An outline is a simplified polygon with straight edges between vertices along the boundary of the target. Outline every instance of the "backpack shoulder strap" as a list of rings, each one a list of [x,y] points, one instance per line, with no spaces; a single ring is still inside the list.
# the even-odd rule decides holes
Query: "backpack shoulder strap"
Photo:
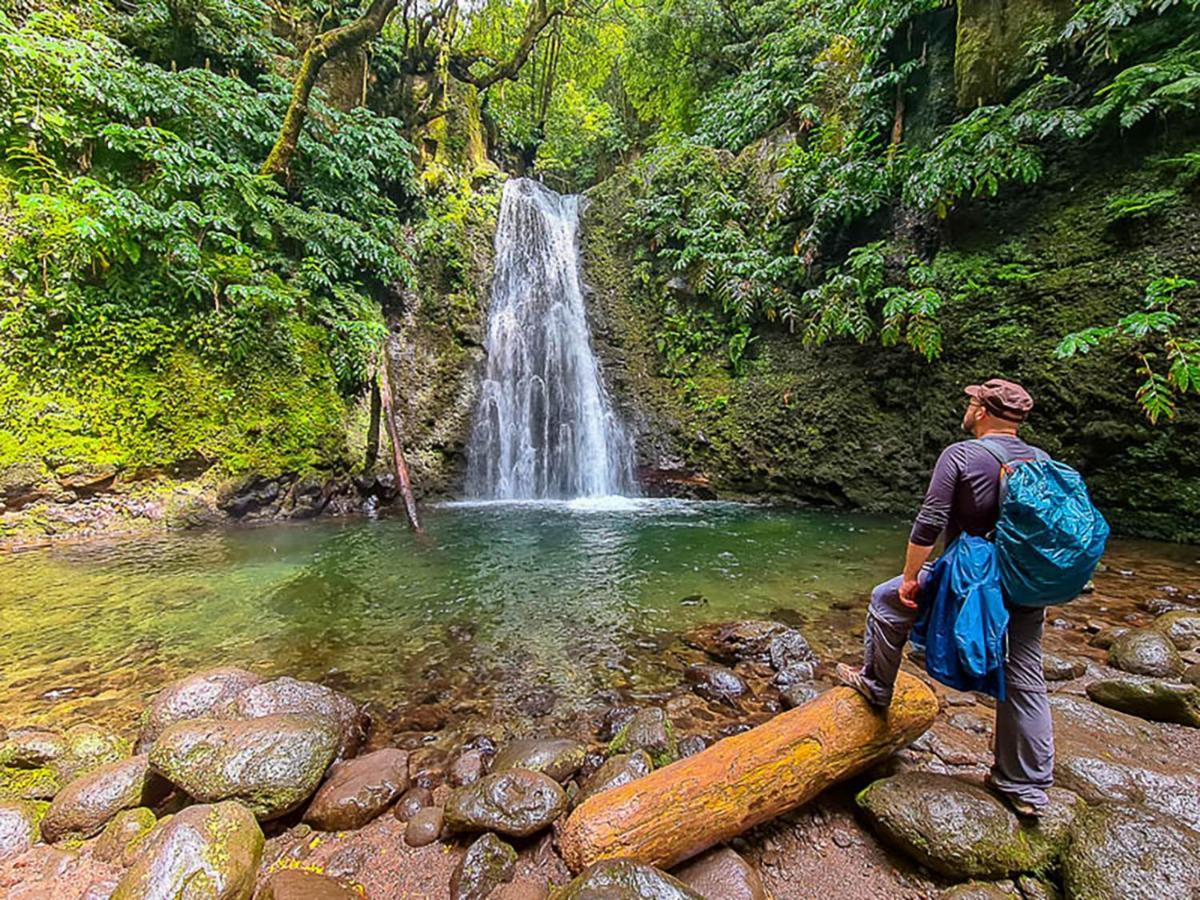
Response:
[[[973,438],[968,442],[981,447],[998,461],[1003,469],[1009,464],[1011,457],[1005,448],[1000,447],[994,442],[979,438]]]

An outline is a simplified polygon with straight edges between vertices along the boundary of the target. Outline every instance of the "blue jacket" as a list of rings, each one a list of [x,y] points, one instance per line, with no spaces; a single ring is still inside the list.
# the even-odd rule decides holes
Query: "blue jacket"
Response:
[[[964,534],[952,542],[932,567],[919,595],[920,612],[912,631],[913,642],[925,645],[926,671],[941,683],[958,690],[985,692],[1001,701],[1005,700],[1005,640],[1009,617],[1003,598],[995,545],[984,538]]]

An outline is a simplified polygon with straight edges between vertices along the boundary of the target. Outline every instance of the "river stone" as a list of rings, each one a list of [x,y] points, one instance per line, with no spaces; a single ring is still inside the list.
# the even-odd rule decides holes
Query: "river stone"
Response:
[[[1139,806],[1105,806],[1094,808],[1079,818],[1072,830],[1072,841],[1062,860],[1063,880],[1067,896],[1097,900],[1157,900],[1169,897],[1194,897],[1200,894],[1200,834],[1167,816]]]
[[[789,709],[805,705],[820,696],[821,692],[813,683],[800,683],[787,686],[780,691],[785,707]]]
[[[468,749],[459,754],[451,764],[448,774],[449,783],[454,787],[459,787],[476,782],[484,774],[485,766],[483,754],[480,750]]]
[[[1109,649],[1109,664],[1131,674],[1155,677],[1172,677],[1183,673],[1183,664],[1171,640],[1159,631],[1147,628],[1130,630],[1115,640]]]
[[[20,854],[31,848],[40,838],[40,823],[48,806],[46,802],[30,800],[17,800],[0,803],[0,861]]]
[[[1200,644],[1200,611],[1193,610],[1169,612],[1157,618],[1151,626],[1166,635],[1179,650],[1189,650]]]
[[[272,681],[260,683],[244,690],[231,700],[219,707],[216,716],[238,719],[253,719],[281,714],[326,717],[336,722],[340,730],[339,741],[335,762],[354,757],[364,742],[369,721],[362,708],[347,696],[317,683],[282,677]]]
[[[220,667],[192,674],[169,684],[156,695],[143,714],[141,730],[136,748],[137,752],[146,752],[166,727],[174,722],[192,719],[213,717],[213,711],[227,704],[244,690],[262,682],[259,676],[247,670],[235,667]]]
[[[682,639],[688,645],[704,651],[716,659],[729,663],[751,660],[770,663],[772,642],[778,637],[790,632],[804,639],[797,632],[778,622],[759,620],[749,620],[740,622],[712,623],[702,625],[685,634]]]
[[[412,786],[401,796],[394,809],[394,815],[397,820],[407,822],[420,810],[432,805],[432,794],[430,790],[419,786]]]
[[[1022,897],[1013,881],[990,882],[972,881],[953,886],[937,895],[940,900],[1011,900],[1015,897]]]
[[[706,900],[706,898],[675,878],[656,868],[628,859],[609,859],[594,863],[583,870],[575,879],[551,896],[551,900],[636,900]]]
[[[625,726],[618,732],[609,745],[609,754],[616,754],[642,750],[648,753],[657,768],[678,760],[678,749],[673,726],[665,711],[657,707],[647,707],[639,710]]]
[[[798,667],[806,667],[810,669],[816,665],[817,658],[806,638],[800,632],[789,628],[775,635],[771,640],[768,651],[770,663],[776,671],[781,672]]]
[[[53,764],[63,785],[83,774],[106,764],[128,757],[132,751],[130,742],[111,731],[91,724],[81,724],[68,729],[63,733],[68,747],[65,754],[57,759]]]
[[[406,752],[393,748],[386,748],[335,765],[313,798],[304,816],[304,821],[322,831],[346,831],[360,828],[382,813],[408,786],[408,758]]]
[[[680,739],[678,743],[678,750],[681,758],[692,756],[706,749],[708,745],[708,741],[702,735],[689,735]]]
[[[769,896],[757,870],[736,852],[728,847],[717,847],[675,869],[673,876],[707,900],[769,900]]]
[[[812,682],[815,676],[815,663],[809,662],[795,662],[778,671],[772,680],[773,684],[781,689]]]
[[[202,803],[233,799],[244,802],[263,821],[283,815],[299,806],[316,789],[338,750],[339,733],[335,723],[328,718],[296,715],[273,715],[242,721],[206,719],[190,720],[169,725],[151,749],[150,762],[154,769]]]
[[[474,784],[459,788],[452,792],[446,803],[445,818],[448,827],[452,832],[493,831],[515,837],[526,837],[549,825],[567,809],[567,796],[559,784],[543,773],[522,769],[510,769],[489,774]]]
[[[483,900],[502,884],[511,881],[516,868],[517,854],[513,848],[489,832],[476,839],[468,848],[452,875],[450,883],[450,895],[453,900]]]
[[[1089,645],[1101,649],[1109,649],[1118,638],[1131,630],[1125,626],[1109,626],[1096,633],[1089,641]]]
[[[749,689],[743,679],[730,669],[718,665],[696,664],[688,667],[685,673],[685,680],[691,684],[695,693],[707,700],[730,703],[745,695]]]
[[[1043,673],[1046,680],[1051,681],[1061,681],[1070,680],[1081,677],[1087,671],[1087,665],[1083,660],[1076,658],[1067,659],[1050,654],[1043,654]]]
[[[147,840],[145,847],[117,885],[111,900],[175,900],[179,898],[204,898],[208,900],[248,900],[252,896],[264,844],[264,837],[252,813],[239,803],[227,801],[211,805],[197,805],[182,810]]]
[[[42,729],[28,729],[10,733],[0,745],[0,766],[30,769],[49,765],[67,753],[67,740],[60,734]]]
[[[1052,788],[1050,808],[1036,822],[1021,822],[999,799],[983,789],[949,776],[913,772],[882,779],[862,790],[857,799],[878,834],[922,864],[948,877],[995,879],[1022,872],[1044,870],[1054,861],[1066,840],[1071,822],[1082,804],[1078,797],[1067,791]]]
[[[1169,722],[1200,728],[1200,688],[1195,685],[1151,680],[1109,679],[1093,682],[1087,686],[1087,695],[1094,702],[1113,709],[1153,721]]]
[[[120,811],[104,828],[93,849],[93,856],[101,861],[118,863],[151,832],[158,823],[156,816],[149,808],[142,807]]]
[[[271,874],[262,884],[254,900],[361,900],[361,895],[332,878],[326,875],[302,869],[282,869]]]
[[[520,768],[543,773],[556,781],[563,782],[572,777],[582,765],[587,751],[587,746],[577,740],[551,738],[547,739],[521,739],[510,742],[495,757],[492,764],[492,772]]]
[[[577,807],[590,797],[607,790],[629,783],[651,772],[654,765],[646,751],[639,750],[629,754],[620,754],[607,759],[596,772],[583,781],[578,792],[573,798],[572,805]]]
[[[60,789],[61,783],[56,770],[49,766],[42,766],[35,768],[25,768],[13,766],[0,766],[0,801],[15,800],[51,800]]]
[[[138,807],[158,805],[171,791],[171,785],[150,770],[147,754],[142,754],[128,759],[106,764],[72,781],[57,794],[41,823],[41,834],[47,842],[54,843],[70,838],[87,838],[99,833],[118,812]]]
[[[437,840],[441,834],[444,823],[444,814],[442,808],[432,807],[426,807],[418,811],[408,819],[405,834],[405,841],[408,846],[416,848],[425,846]]]

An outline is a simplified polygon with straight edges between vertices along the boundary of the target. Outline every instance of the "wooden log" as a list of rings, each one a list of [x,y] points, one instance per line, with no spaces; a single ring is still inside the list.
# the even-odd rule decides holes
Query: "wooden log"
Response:
[[[560,851],[575,873],[600,859],[624,857],[667,868],[741,832],[799,806],[837,782],[865,770],[916,739],[932,725],[939,705],[929,688],[912,675],[900,673],[892,704],[885,714],[874,711],[853,689],[838,687],[747,732],[725,738],[705,750],[624,785],[594,795],[573,811],[559,835]]]

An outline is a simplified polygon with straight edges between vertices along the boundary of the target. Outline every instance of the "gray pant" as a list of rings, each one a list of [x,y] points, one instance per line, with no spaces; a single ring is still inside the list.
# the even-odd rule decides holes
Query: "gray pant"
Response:
[[[1047,802],[1046,790],[1053,784],[1054,751],[1052,723],[1042,665],[1042,636],[1045,610],[1038,608],[1009,606],[1008,655],[1005,671],[1007,700],[997,706],[994,737],[992,778],[997,788],[1016,799],[1040,806]],[[898,598],[902,577],[898,576],[874,588],[867,618],[863,675],[877,702],[883,705],[890,701],[903,649],[919,610],[905,607]]]

